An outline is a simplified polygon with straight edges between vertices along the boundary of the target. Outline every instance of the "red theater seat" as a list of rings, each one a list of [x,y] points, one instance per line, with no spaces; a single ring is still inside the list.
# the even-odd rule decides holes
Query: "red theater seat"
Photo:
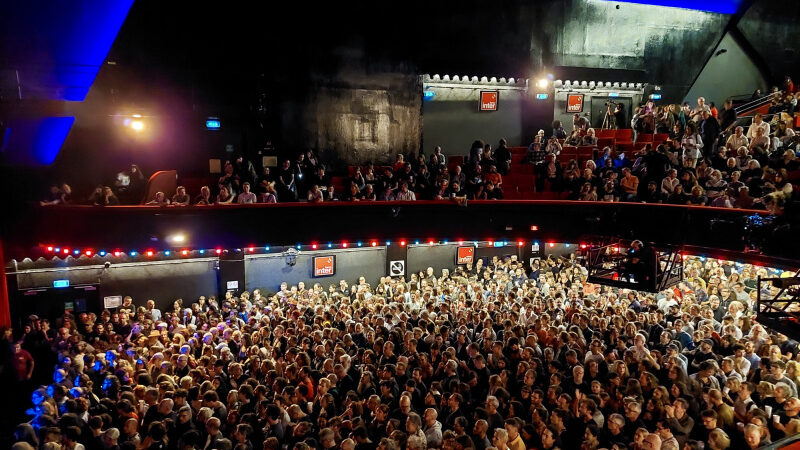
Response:
[[[653,141],[662,141],[660,142],[667,141],[669,138],[669,134],[665,133],[656,133],[655,135],[654,133]]]
[[[634,146],[632,142],[617,142],[616,144],[616,148],[617,152],[624,152],[629,153],[633,151],[634,150]]]
[[[176,170],[163,170],[155,173],[149,178],[145,192],[147,192],[141,203],[144,204],[154,199],[157,192],[163,192],[168,200],[169,199],[176,194],[178,174]]]
[[[450,156],[448,159],[448,164],[451,164],[462,165],[464,161],[464,157],[460,155],[456,155],[458,156]]]
[[[534,165],[530,164],[522,163],[517,164],[512,164],[510,168],[509,175],[529,174],[533,173]]]
[[[527,151],[527,147],[511,147],[509,148],[512,154],[525,154]]]
[[[631,141],[633,136],[633,130],[631,129],[617,129],[619,130],[615,130],[615,139],[618,141]]]
[[[604,138],[609,138],[613,139],[614,138],[616,134],[616,130],[612,129],[595,129],[595,135],[599,138],[597,139]]]
[[[525,158],[527,156],[524,154],[512,154],[512,164],[517,164],[521,163]]]
[[[605,137],[603,138],[598,138],[597,145],[598,148],[602,149],[605,147],[612,147],[613,149],[614,143],[614,138],[612,137]]]
[[[637,135],[637,142],[653,142],[654,138],[653,134],[646,133],[642,133]]]

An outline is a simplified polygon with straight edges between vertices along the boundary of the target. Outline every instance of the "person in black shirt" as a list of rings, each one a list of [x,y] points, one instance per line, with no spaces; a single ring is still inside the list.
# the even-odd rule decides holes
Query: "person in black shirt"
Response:
[[[614,115],[616,123],[616,129],[623,129],[630,128],[628,123],[626,122],[626,118],[624,110],[624,104],[618,103],[615,108]]]
[[[511,160],[512,159],[510,150],[508,149],[506,139],[500,139],[498,148],[494,153],[494,157],[497,165],[498,171],[501,175],[507,175],[510,168]]]
[[[724,108],[720,114],[720,127],[723,132],[730,132],[733,127],[735,123],[737,118],[737,114],[734,108],[731,100],[726,100],[724,104]]]
[[[297,201],[296,187],[296,176],[294,168],[291,167],[291,160],[285,160],[281,168],[279,169],[277,174],[276,185],[280,201],[284,202]]]

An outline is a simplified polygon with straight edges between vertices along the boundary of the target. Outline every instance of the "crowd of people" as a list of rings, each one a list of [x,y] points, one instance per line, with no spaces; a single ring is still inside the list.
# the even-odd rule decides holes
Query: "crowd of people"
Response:
[[[753,449],[800,432],[798,343],[753,321],[758,276],[777,275],[762,268],[703,258],[685,258],[685,280],[657,295],[587,283],[587,270],[574,255],[524,264],[515,257],[497,258],[435,274],[433,269],[408,277],[382,278],[372,286],[363,278],[326,286],[283,283],[277,291],[229,292],[222,298],[177,299],[161,311],[153,300],[125,298],[117,309],[64,315],[53,322],[32,315],[23,330],[4,330],[3,343],[13,352],[13,369],[0,373],[17,378],[7,394],[10,409],[25,405],[27,418],[15,428],[13,450],[198,449],[387,450],[464,449],[473,450],[578,449]]]
[[[564,199],[589,201],[667,203],[750,209],[777,209],[794,197],[793,173],[800,168],[800,135],[794,131],[794,116],[800,92],[787,76],[782,90],[773,89],[767,117],[756,113],[749,125],[739,126],[733,104],[729,99],[721,110],[701,97],[694,108],[689,103],[656,106],[652,100],[636,108],[628,122],[621,104],[608,104],[611,128],[633,128],[635,142],[641,135],[659,133],[670,139],[631,153],[611,146],[598,147],[598,138],[585,117],[576,114],[569,134],[557,120],[549,137],[541,129],[530,146],[521,173],[536,174],[534,186],[510,186],[515,191],[557,192]],[[505,140],[500,138],[497,148],[480,140],[474,141],[462,164],[448,164],[448,158],[437,145],[430,154],[399,154],[393,166],[376,166],[370,163],[356,168],[343,185],[336,186],[326,168],[312,150],[301,152],[294,158],[283,160],[277,168],[264,167],[260,172],[242,154],[223,162],[223,172],[214,185],[203,186],[194,194],[181,185],[171,198],[159,191],[146,205],[169,206],[295,202],[426,200],[459,199],[487,200],[504,198],[503,178],[511,170],[512,154]],[[97,186],[86,202],[75,202],[69,184],[53,185],[40,204],[45,205],[80,203],[102,206],[141,203],[145,180],[137,165],[117,174],[113,186]],[[566,145],[595,147],[595,157],[588,160],[563,160],[558,157]]]

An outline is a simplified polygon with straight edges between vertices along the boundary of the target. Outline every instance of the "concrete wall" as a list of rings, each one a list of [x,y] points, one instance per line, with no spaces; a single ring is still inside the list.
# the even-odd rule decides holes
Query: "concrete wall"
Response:
[[[286,258],[280,254],[258,255],[248,255],[245,259],[245,267],[246,289],[251,290],[258,288],[272,293],[279,289],[281,282],[286,282],[292,285],[302,281],[308,285],[318,282],[327,288],[328,284],[337,284],[343,279],[352,284],[357,281],[359,276],[364,276],[367,282],[374,286],[382,276],[386,276],[386,247],[377,247],[373,248],[347,249],[324,251],[301,252],[297,256],[295,265],[291,266],[286,263]],[[334,276],[313,278],[313,256],[336,256]]]
[[[325,77],[315,80],[302,101],[294,100],[281,106],[286,112],[282,117],[281,128],[293,147],[303,147],[317,150],[323,162],[332,166],[360,164],[370,161],[381,164],[394,162],[396,153],[418,152],[421,135],[421,86],[416,76],[399,72],[387,72],[368,75],[358,71],[347,71],[332,77]]]
[[[431,154],[435,146],[441,145],[444,155],[467,155],[471,144],[475,139],[480,139],[496,148],[499,138],[505,138],[510,146],[522,145],[522,112],[527,92],[522,90],[499,89],[495,86],[477,87],[443,87],[435,86],[426,86],[425,90],[434,93],[433,98],[423,102],[423,148],[427,154]],[[479,111],[481,90],[498,90],[498,103],[496,111]]]
[[[703,96],[707,102],[714,102],[720,110],[724,100],[730,97],[746,95],[760,88],[763,92],[767,92],[767,83],[758,67],[744,51],[737,41],[728,32],[714,51],[713,55],[683,100],[695,105],[698,97]]]
[[[759,0],[752,5],[741,19],[737,27],[760,57],[772,79],[768,80],[772,85],[780,85],[785,75],[793,76],[793,80],[797,85],[798,79],[797,69],[800,64],[800,27],[796,26],[800,15],[800,2],[794,1],[789,2],[780,0]]]

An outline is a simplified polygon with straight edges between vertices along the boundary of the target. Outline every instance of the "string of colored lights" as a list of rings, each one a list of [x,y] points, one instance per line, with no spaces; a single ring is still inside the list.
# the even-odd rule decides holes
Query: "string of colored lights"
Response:
[[[210,248],[201,248],[163,249],[149,248],[142,250],[134,249],[126,251],[119,249],[108,251],[103,249],[99,250],[92,248],[76,248],[68,246],[48,245],[40,246],[46,254],[69,256],[84,256],[91,257],[95,255],[102,257],[142,256],[153,257],[159,255],[168,256],[173,255],[190,256],[196,253],[203,255],[207,253],[219,255],[226,252],[269,253],[272,248],[269,244],[260,246],[252,245],[228,249],[220,247]],[[301,250],[341,249],[398,245],[402,247],[410,245],[471,245],[477,247],[483,242],[489,247],[502,247],[513,246],[522,247],[528,244],[539,247],[540,242],[521,239],[515,241],[487,239],[482,241],[457,239],[453,240],[444,239],[440,240],[430,239],[401,239],[396,241],[372,239],[364,241],[347,241],[320,243],[316,242],[291,245],[280,245],[279,248],[292,247]],[[588,248],[590,244],[580,243],[579,248],[583,250]],[[551,248],[555,247],[556,242],[549,242],[545,244]],[[564,243],[566,248],[570,247],[571,243]]]

